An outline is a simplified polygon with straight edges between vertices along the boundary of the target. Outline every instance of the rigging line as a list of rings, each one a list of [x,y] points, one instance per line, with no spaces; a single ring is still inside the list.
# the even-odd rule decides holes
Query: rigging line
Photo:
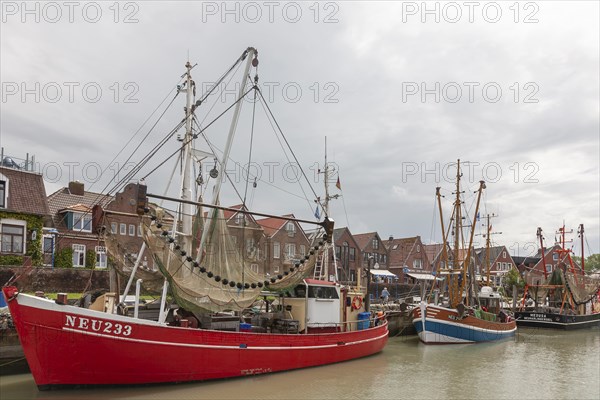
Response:
[[[192,136],[188,141],[182,142],[182,147],[186,145],[195,138],[198,134],[201,134],[206,138],[204,135],[204,131],[205,131],[228,111],[237,103],[243,99],[249,91],[245,93],[237,100],[220,114],[214,119],[205,127],[200,130],[199,133]],[[171,158],[174,155],[180,152],[182,148],[178,148],[178,149],[167,157],[167,160]],[[157,168],[155,168],[142,178],[143,179],[147,178],[150,174],[154,172]],[[172,131],[171,135],[175,133]],[[191,114],[194,116],[196,114]],[[186,121],[184,119],[182,122]]]
[[[341,197],[343,206],[346,219],[347,224],[346,224],[349,230],[350,230],[350,225],[347,211],[345,201],[345,196],[339,196]]]
[[[106,171],[116,160],[138,134],[141,130],[147,123],[162,105],[167,99],[172,92],[176,89],[177,85],[175,85],[167,94],[155,109],[151,113],[146,119],[134,133],[123,147],[119,151],[113,158],[109,163],[107,167],[100,173],[100,178]],[[90,190],[94,186],[95,182],[90,186]],[[171,105],[174,99],[173,99],[167,108]],[[181,81],[181,78],[177,83],[178,85]],[[162,114],[158,119],[162,118]],[[178,97],[176,93],[175,98]],[[106,190],[106,187],[103,189]]]
[[[248,54],[248,50],[245,50],[242,54],[234,63],[217,81],[213,86],[205,95],[201,96],[200,102],[203,103],[222,82],[229,73],[237,66],[241,65],[241,62],[246,58]]]
[[[263,101],[262,103],[266,108],[277,127],[279,132],[284,140],[300,169],[310,188],[313,193],[315,199],[318,197],[315,191],[305,173],[289,143],[282,130],[279,124],[275,118],[268,104],[262,95],[262,91],[258,87],[258,92],[260,96]]]
[[[252,175],[253,178],[256,178],[262,183],[273,188],[303,200],[306,200],[306,198],[292,192],[288,191],[262,179],[257,175],[252,174],[248,167],[246,171],[249,176]],[[210,141],[202,131],[201,133],[202,137],[204,138],[209,147],[213,153],[216,153],[215,150],[221,153],[223,152],[215,146]],[[242,165],[235,160],[230,156],[227,159],[237,165]],[[193,121],[197,124],[199,123],[196,120]]]
[[[159,143],[155,145],[153,149],[148,153],[127,173],[123,179],[115,184],[111,191],[115,191],[125,186],[126,183],[131,179],[149,162],[151,158],[155,156],[158,152],[169,140],[183,125],[185,122],[185,118],[163,138]],[[180,150],[179,148],[175,153],[176,155]],[[149,174],[142,178],[140,179],[145,179]],[[169,156],[168,160],[173,156]],[[161,166],[164,162],[160,164]]]
[[[266,104],[266,101],[262,95],[262,91],[258,90],[262,100],[261,105],[265,111],[269,113],[273,119],[273,122],[269,117],[268,120],[282,149],[287,160],[291,165],[291,162],[286,151],[281,142],[281,140],[277,134],[277,131],[272,123],[275,123],[279,129],[284,140],[283,134],[277,123],[274,119],[274,117],[270,110]],[[316,194],[298,161],[293,152],[289,147],[289,142],[288,144],[288,148],[294,157],[298,166],[300,170],[304,176],[315,196],[314,199],[319,198]],[[301,182],[299,180],[298,183],[308,205],[308,209],[312,212],[312,204],[307,195]]]
[[[209,110],[208,110],[201,123],[205,123],[204,122],[208,117],[217,104],[218,102],[218,98],[215,98],[215,100]],[[235,73],[231,75],[231,76],[225,85],[224,91],[225,90],[226,90],[229,85],[235,74]],[[237,68],[235,72],[237,72],[237,71],[241,65],[240,63]],[[222,80],[219,82],[217,83],[222,83]],[[215,84],[215,88],[217,85],[218,84]],[[203,102],[204,100],[205,99],[201,100]]]

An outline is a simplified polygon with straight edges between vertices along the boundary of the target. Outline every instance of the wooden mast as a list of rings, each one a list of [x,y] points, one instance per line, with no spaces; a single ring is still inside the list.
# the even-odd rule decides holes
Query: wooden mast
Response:
[[[537,233],[536,234],[539,239],[540,243],[541,254],[543,270],[544,274],[545,280],[547,280],[548,276],[545,258],[545,253],[543,243],[542,227],[538,227],[537,229]]]
[[[458,270],[457,265],[459,262],[460,234],[461,230],[461,215],[460,208],[461,210],[460,191],[460,158],[457,162],[456,189],[456,196],[454,204],[454,239],[453,260],[453,264],[450,277],[451,284],[449,290],[450,303],[453,308],[462,300],[458,290],[458,279],[455,273]]]
[[[462,293],[466,284],[467,272],[470,265],[470,261],[472,245],[479,208],[481,197],[482,191],[486,188],[484,180],[479,182],[480,184],[478,191],[478,195],[476,204],[476,208],[474,213],[473,222],[471,226],[471,230],[469,239],[469,243],[467,248],[467,252],[464,262],[463,260],[462,279],[460,289],[460,293]],[[466,305],[469,305],[469,299],[467,295],[466,301]],[[471,280],[475,277],[471,274]]]

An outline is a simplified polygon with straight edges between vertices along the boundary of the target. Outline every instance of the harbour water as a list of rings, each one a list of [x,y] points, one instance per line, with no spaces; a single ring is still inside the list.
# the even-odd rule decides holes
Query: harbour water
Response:
[[[328,366],[252,377],[211,382],[125,387],[73,389],[39,392],[30,374],[0,377],[0,396],[2,400],[17,399],[172,399],[176,400],[209,399],[412,399],[600,399],[600,329],[567,332],[536,329],[521,329],[515,338],[501,342],[470,345],[449,345],[427,346],[419,342],[416,336],[391,338],[383,352],[367,358]]]

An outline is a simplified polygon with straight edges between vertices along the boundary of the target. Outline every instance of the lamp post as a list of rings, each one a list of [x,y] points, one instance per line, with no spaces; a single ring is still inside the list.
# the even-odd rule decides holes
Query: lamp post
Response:
[[[374,257],[373,256],[369,256],[367,260],[367,281],[366,286],[365,307],[365,311],[369,312],[370,306],[370,294],[371,270],[371,265],[374,259]]]

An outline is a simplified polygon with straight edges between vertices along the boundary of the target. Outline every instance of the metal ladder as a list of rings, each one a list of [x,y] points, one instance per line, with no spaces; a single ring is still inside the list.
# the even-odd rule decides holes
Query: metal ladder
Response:
[[[319,254],[321,255],[318,255],[314,270],[313,278],[321,280],[323,277],[322,272],[323,274],[323,254]]]

